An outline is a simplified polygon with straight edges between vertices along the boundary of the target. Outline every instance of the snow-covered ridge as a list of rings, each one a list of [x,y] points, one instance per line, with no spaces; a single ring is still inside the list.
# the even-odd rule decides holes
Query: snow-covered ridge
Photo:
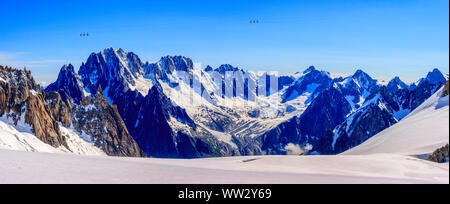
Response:
[[[346,155],[352,155],[388,153],[393,153],[407,155],[413,155],[430,154],[435,150],[449,143],[449,96],[442,97],[442,89],[441,89],[402,120],[398,123],[376,135],[364,143],[344,153]]]

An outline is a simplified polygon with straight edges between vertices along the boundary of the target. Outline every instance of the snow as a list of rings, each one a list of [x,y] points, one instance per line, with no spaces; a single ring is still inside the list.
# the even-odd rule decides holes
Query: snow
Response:
[[[166,184],[193,183],[207,184],[216,183],[222,184],[243,183],[261,184],[268,183],[401,183],[449,183],[449,169],[448,164],[438,164],[406,156],[388,155],[352,156],[270,156],[218,158],[189,160],[173,159],[149,159],[105,157],[94,157],[70,155],[38,153],[32,153],[0,150],[0,183],[162,183]]]
[[[12,119],[6,117],[6,113],[4,116],[0,117],[0,149],[33,152],[61,153],[67,153],[83,155],[90,155],[97,156],[106,155],[103,151],[99,149],[92,144],[87,142],[80,138],[80,136],[70,129],[60,126],[61,134],[66,137],[67,141],[70,151],[64,147],[55,148],[45,143],[40,140],[33,134],[31,130],[31,126],[25,123],[22,116],[16,125],[13,124]]]
[[[92,110],[96,110],[97,108],[94,106],[96,105],[90,104],[88,105],[81,106],[81,108],[83,108],[85,112],[88,112]]]
[[[346,78],[350,76],[349,74],[337,73],[331,73],[329,74],[332,79],[342,78]]]
[[[377,80],[377,85],[383,86],[387,86],[389,83],[389,81],[385,80]]]
[[[11,122],[4,116],[0,118],[0,149],[4,149],[24,151],[39,152],[55,152],[55,149],[49,145],[46,144],[41,141],[35,136],[31,133],[31,127],[26,128],[24,124],[20,129],[22,130],[17,130]]]
[[[135,85],[128,84],[129,88],[134,91],[135,90],[137,90],[141,95],[145,97],[148,93],[149,90],[153,87],[153,83],[151,79],[144,78],[143,76],[137,76],[139,77],[135,78]]]
[[[440,90],[398,123],[376,135],[364,143],[344,153],[347,155],[362,155],[384,153],[392,153],[404,155],[417,155],[430,154],[435,150],[449,143],[449,96],[441,97],[442,89]]]
[[[197,159],[193,160],[107,157],[103,151],[94,145],[91,137],[83,132],[77,133],[72,127],[67,128],[60,126],[61,132],[66,138],[70,151],[63,147],[55,148],[42,142],[32,134],[31,127],[21,118],[16,126],[6,116],[0,117],[0,183],[449,183],[449,164],[437,164],[423,160],[416,156],[427,154],[448,143],[448,96],[444,98],[435,95],[406,117],[410,110],[402,110],[394,114],[397,119],[405,117],[401,122],[382,132],[356,148],[340,155],[330,156],[313,155],[309,156],[261,156]],[[129,62],[122,50],[116,51],[112,48],[99,53],[112,68],[112,60],[105,57],[104,52],[112,52],[119,60],[119,73],[109,73],[126,75],[127,85],[131,90],[136,90],[145,96],[154,84],[160,83],[164,92],[174,103],[185,109],[189,116],[197,122],[201,128],[209,132],[219,140],[237,148],[231,137],[257,137],[290,118],[300,115],[306,108],[319,84],[309,84],[304,93],[293,93],[287,103],[281,104],[281,93],[268,96],[256,96],[255,101],[247,101],[240,97],[230,98],[213,97],[213,99],[206,99],[200,95],[199,83],[192,88],[180,79],[181,72],[175,71],[168,76],[170,80],[164,81],[151,75],[145,76],[141,73],[131,74]],[[330,74],[331,78],[348,77],[343,81],[338,83],[345,86],[356,84],[363,92],[359,99],[354,96],[346,96],[353,110],[346,124],[340,125],[348,131],[353,122],[357,105],[361,106],[367,96],[370,83],[366,77],[356,79],[350,76]],[[211,118],[210,111],[226,118],[231,118],[232,128],[223,132],[215,131],[206,126]],[[201,70],[193,70],[194,77],[199,78],[207,93],[220,92],[210,76]],[[171,117],[168,122],[177,131],[190,132],[191,128],[180,119]],[[286,151],[296,155],[310,150],[310,146],[301,147],[293,143],[284,147]],[[367,101],[363,105],[377,104],[380,108],[387,108],[380,101],[382,96],[378,95],[371,100]],[[303,72],[292,75],[296,83],[301,83]],[[109,102],[113,102],[108,96],[110,86],[105,86],[103,94]],[[97,73],[89,73],[90,80],[96,84],[98,80]],[[259,117],[249,117],[248,113],[255,110],[260,110]],[[336,127],[333,142],[333,148],[339,135]],[[180,82],[178,87],[172,87],[167,81]],[[295,107],[295,112],[285,112],[287,106]],[[84,107],[87,112],[96,106],[90,105]],[[252,79],[258,79],[257,75],[251,75]],[[190,97],[196,104],[190,103]],[[135,125],[139,125],[139,118]],[[85,91],[85,96],[90,95]]]
[[[37,96],[38,94],[38,92],[32,89],[31,88],[30,92],[32,95]]]
[[[400,121],[402,119],[406,117],[411,111],[410,109],[401,109],[401,110],[394,112],[393,115],[396,119]]]
[[[72,130],[61,127],[61,131],[68,139],[69,146],[74,154],[64,154],[41,142],[31,134],[22,132],[20,137],[25,137],[28,144],[32,143],[33,148],[40,152],[28,152],[24,143],[14,142],[14,128],[1,121],[0,126],[0,146],[5,143],[22,145],[24,151],[16,151],[4,150],[4,144],[0,149],[0,183],[162,183],[166,184],[193,183],[207,184],[216,183],[224,184],[241,183],[263,184],[268,183],[417,183],[438,183],[449,184],[449,163],[439,164],[423,160],[411,155],[430,153],[448,141],[448,96],[443,98],[436,94],[398,124],[388,129],[388,133],[379,133],[385,135],[384,140],[377,140],[377,145],[370,145],[370,148],[360,148],[365,144],[374,144],[369,141],[356,148],[357,152],[347,152],[341,155],[329,156],[261,156],[216,158],[185,160],[179,159],[123,158],[102,156],[101,151],[83,140]],[[402,123],[409,124],[401,131],[407,131],[407,138],[398,138],[403,135],[391,129],[400,126],[406,126]],[[411,124],[411,122],[420,122],[421,118],[424,125]],[[75,154],[98,155],[96,156],[80,156]],[[23,125],[24,130],[28,129]]]
[[[66,139],[68,146],[71,151],[68,151],[66,148],[62,149],[63,152],[70,152],[74,154],[81,155],[103,156],[107,156],[105,155],[107,154],[93,144],[92,142],[88,142],[84,139],[79,136],[74,130],[69,128],[65,128],[64,126],[60,126],[60,128],[62,135],[66,137]]]

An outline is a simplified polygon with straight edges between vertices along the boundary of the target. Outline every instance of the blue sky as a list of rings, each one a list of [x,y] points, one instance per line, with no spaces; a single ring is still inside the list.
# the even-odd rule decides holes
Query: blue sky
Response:
[[[2,1],[0,3],[2,10],[0,21],[0,64],[18,67],[27,66],[38,81],[54,82],[61,66],[66,63],[72,63],[77,67],[93,52],[98,52],[107,47],[122,48],[126,51],[134,51],[143,61],[156,61],[161,57],[167,55],[183,55],[191,58],[196,62],[215,67],[227,63],[246,69],[256,71],[265,70],[286,73],[302,71],[310,65],[335,73],[352,73],[357,69],[362,69],[374,77],[388,79],[398,75],[405,81],[411,81],[423,76],[435,67],[447,74],[449,69],[449,0],[363,0],[358,1],[342,0],[286,0],[282,1],[250,0],[132,1],[99,0],[95,1]],[[78,35],[87,31],[91,37],[83,38]],[[260,23],[254,26],[248,22],[255,19]]]

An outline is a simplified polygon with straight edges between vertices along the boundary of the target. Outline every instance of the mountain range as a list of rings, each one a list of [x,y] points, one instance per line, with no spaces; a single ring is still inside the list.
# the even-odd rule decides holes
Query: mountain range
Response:
[[[88,146],[112,156],[175,158],[189,158],[256,155],[291,154],[291,146],[300,149],[302,154],[339,154],[359,145],[380,132],[399,122],[423,103],[446,83],[448,76],[435,69],[416,83],[408,85],[396,77],[385,86],[360,69],[348,77],[336,77],[328,72],[309,67],[305,71],[281,76],[271,73],[258,74],[226,64],[215,68],[208,66],[204,70],[195,69],[192,59],[181,56],[167,56],[154,63],[144,62],[135,54],[121,49],[108,48],[97,53],[92,53],[76,72],[72,65],[63,65],[55,82],[44,88],[35,82],[29,71],[0,67],[0,119],[14,127],[28,129],[41,141],[53,147],[79,153],[81,143],[84,148]],[[81,139],[78,143],[73,142],[74,133]]]

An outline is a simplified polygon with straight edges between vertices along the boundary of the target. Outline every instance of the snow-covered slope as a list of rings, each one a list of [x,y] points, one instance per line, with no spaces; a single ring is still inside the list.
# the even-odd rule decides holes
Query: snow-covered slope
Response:
[[[438,148],[443,146],[449,143],[449,96],[442,97],[442,88],[405,118],[398,123],[376,135],[362,144],[342,154],[351,155],[361,155],[385,153],[391,153],[407,155],[418,155],[431,153]]]
[[[57,150],[51,146],[47,144],[38,139],[30,130],[30,126],[24,123],[18,124],[17,129],[4,118],[6,117],[0,117],[0,149],[18,150],[22,151],[41,152],[56,152]]]
[[[34,153],[0,150],[0,183],[165,183],[196,183],[208,184],[215,183],[341,183],[449,183],[449,164],[438,164],[407,156],[387,155],[345,156],[340,155],[334,156],[271,156],[249,157],[235,157],[185,160],[179,159],[149,159],[106,157],[94,157],[41,153]]]
[[[73,154],[84,155],[101,156],[106,155],[103,151],[96,147],[91,143],[86,142],[85,140],[81,139],[79,135],[72,130],[64,127],[60,126],[61,134],[66,137],[68,145],[71,151],[68,150],[64,147],[55,148],[45,143],[40,140],[32,133],[31,128],[28,124],[19,122],[17,125],[12,124],[12,122],[4,117],[0,117],[0,149],[15,150],[22,151],[35,152],[58,153],[69,153]]]

